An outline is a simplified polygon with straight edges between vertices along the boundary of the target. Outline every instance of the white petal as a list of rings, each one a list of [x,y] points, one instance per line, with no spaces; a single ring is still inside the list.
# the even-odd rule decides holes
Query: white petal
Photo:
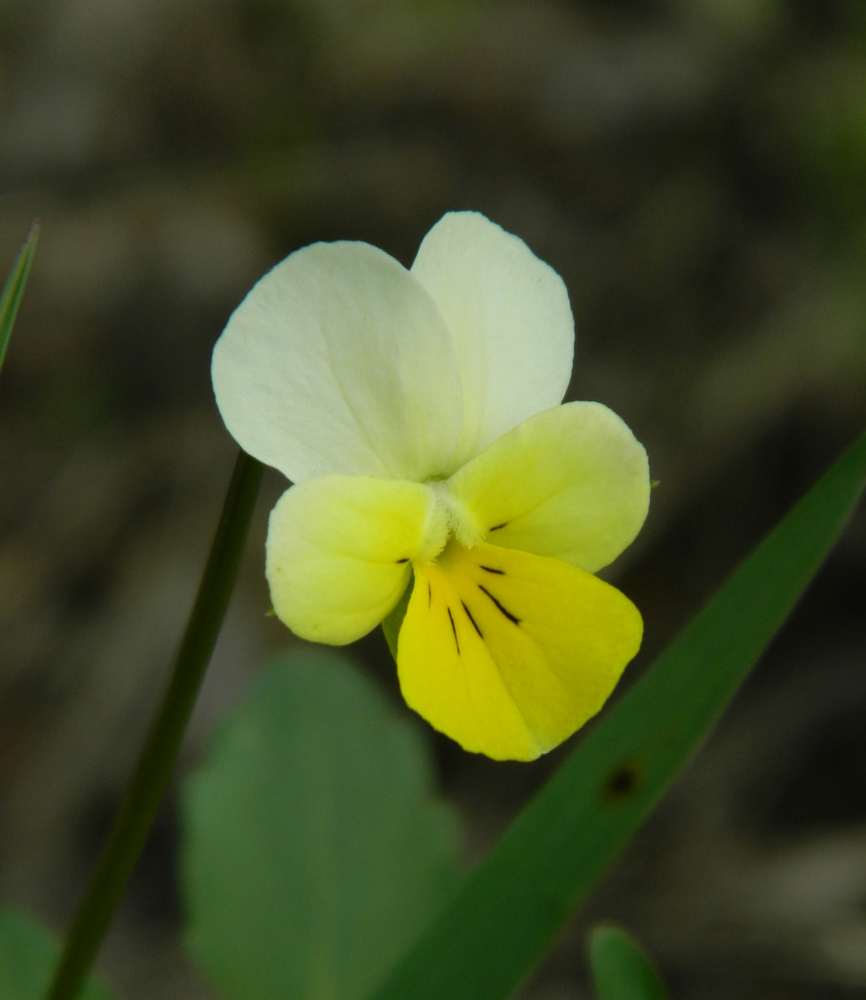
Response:
[[[555,271],[535,256],[523,242],[476,212],[447,213],[425,236],[411,271],[432,294],[452,333],[461,370],[464,406],[462,434],[452,471],[524,419],[561,402],[569,382],[573,358],[574,328],[566,287]]]
[[[213,352],[212,375],[217,404],[229,431],[246,451],[296,482],[332,472],[418,480],[441,474],[451,459],[460,431],[462,405],[459,370],[449,332],[435,303],[421,284],[392,257],[362,242],[316,243],[293,253],[259,281],[231,317]]]

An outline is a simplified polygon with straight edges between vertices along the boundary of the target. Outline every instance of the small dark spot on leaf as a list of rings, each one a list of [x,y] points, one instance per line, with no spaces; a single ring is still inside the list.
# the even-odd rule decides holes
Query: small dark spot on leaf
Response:
[[[398,564],[404,564],[408,562],[408,558],[403,558],[396,560],[397,565]]]
[[[489,531],[495,531],[506,527],[509,522],[503,522],[490,528]]]
[[[637,761],[626,761],[619,764],[610,771],[604,783],[603,790],[603,797],[609,801],[621,801],[629,797],[636,792],[642,781],[642,769]]]
[[[490,567],[482,565],[479,565],[481,569],[489,573],[499,575],[505,575],[505,571],[500,569]]]

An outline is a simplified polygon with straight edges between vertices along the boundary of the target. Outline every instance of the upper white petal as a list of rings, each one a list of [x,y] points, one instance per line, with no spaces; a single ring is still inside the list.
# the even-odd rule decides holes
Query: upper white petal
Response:
[[[332,472],[418,480],[443,473],[451,461],[460,433],[462,406],[459,368],[451,336],[435,302],[417,279],[386,253],[363,242],[316,243],[290,255],[256,284],[231,317],[213,352],[212,375],[217,404],[228,429],[246,451],[296,482]]]
[[[558,274],[530,251],[526,244],[476,212],[447,213],[426,235],[410,271],[430,291],[451,330],[461,370],[464,409],[462,434],[452,469],[457,468],[527,417],[561,403],[569,382],[573,360],[574,326],[566,288]]]

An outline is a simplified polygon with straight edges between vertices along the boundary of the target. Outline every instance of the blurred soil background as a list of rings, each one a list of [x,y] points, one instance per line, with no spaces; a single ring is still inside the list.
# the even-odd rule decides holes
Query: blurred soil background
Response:
[[[409,264],[425,231],[448,209],[476,209],[520,236],[567,281],[577,322],[577,351],[570,398],[601,400],[622,415],[648,449],[656,488],[646,531],[609,573],[645,613],[646,647],[627,675],[637,676],[753,545],[866,424],[866,8],[857,0],[597,0],[496,3],[412,0],[0,0],[0,269],[8,268],[33,216],[43,221],[41,244],[0,385],[0,899],[64,927],[104,838],[163,681],[204,560],[236,451],[212,403],[208,355],[228,316],[254,281],[285,254],[316,239],[364,239]],[[860,513],[792,620],[709,742],[524,992],[532,1000],[587,998],[583,943],[588,920],[622,920],[648,945],[683,1000],[866,997],[866,515]],[[213,996],[182,955],[175,851],[178,829],[174,797],[163,811],[101,959],[108,979],[125,1000]],[[267,473],[240,584],[183,755],[184,770],[201,755],[208,732],[270,653],[295,641],[271,618],[262,568],[267,513],[286,484]],[[561,751],[532,765],[500,765],[466,754],[428,730],[444,795],[454,801],[465,827],[466,862],[475,861],[560,759]],[[354,655],[399,699],[392,665],[378,633],[359,643]]]

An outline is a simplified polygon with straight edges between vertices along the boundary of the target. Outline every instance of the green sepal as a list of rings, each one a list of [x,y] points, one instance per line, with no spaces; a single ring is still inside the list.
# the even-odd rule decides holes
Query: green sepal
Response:
[[[381,623],[383,633],[395,663],[397,662],[398,640],[400,630],[407,611],[414,585],[414,576],[397,604]]]

